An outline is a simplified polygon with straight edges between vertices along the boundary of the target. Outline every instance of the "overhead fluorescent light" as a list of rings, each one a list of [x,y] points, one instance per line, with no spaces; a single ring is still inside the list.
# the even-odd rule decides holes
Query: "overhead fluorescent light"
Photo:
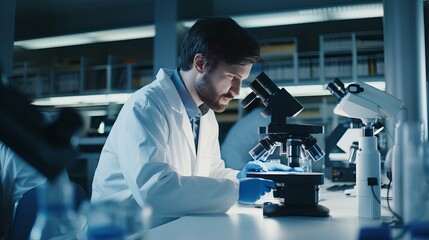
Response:
[[[155,29],[154,25],[149,25],[145,26],[141,26],[117,29],[74,34],[50,37],[26,40],[19,41],[15,41],[14,46],[20,47],[31,50],[38,49],[44,49],[49,48],[69,46],[105,42],[138,39],[146,38],[150,38],[155,36]]]
[[[299,10],[278,12],[274,13],[258,14],[235,16],[231,16],[240,26],[247,28],[251,28],[286,25],[328,21],[339,20],[358,19],[379,17],[383,17],[383,3],[372,3],[370,4],[360,4],[343,6],[339,6]],[[186,27],[190,28],[194,24],[196,20],[182,21],[182,24]]]
[[[365,18],[383,17],[383,3],[373,3],[371,4],[361,4],[308,9],[273,13],[245,15],[239,16],[232,16],[240,25],[246,28],[251,28],[273,26],[287,25],[304,23]],[[140,26],[110,30],[89,32],[50,37],[26,40],[18,41],[14,43],[15,46],[30,50],[51,48],[105,42],[127,40],[146,38],[150,38],[155,36],[155,25],[147,25],[145,26]],[[196,20],[182,21],[183,25],[189,28],[194,24]]]
[[[58,107],[71,106],[77,106],[100,105],[106,105],[110,103],[124,104],[128,99],[132,93],[119,93],[117,94],[105,94],[89,95],[73,96],[53,97],[37,99],[31,103],[34,105],[39,106],[54,106]]]
[[[292,96],[297,97],[320,96],[328,96],[332,94],[326,89],[326,84],[315,84],[313,85],[306,85],[288,86],[280,85],[279,88],[285,88]],[[383,81],[376,81],[372,82],[366,82],[367,84],[372,86],[382,91],[385,91],[385,82]],[[239,94],[238,99],[244,99],[248,94],[252,92],[252,90],[248,87],[242,87],[240,91],[240,96]]]

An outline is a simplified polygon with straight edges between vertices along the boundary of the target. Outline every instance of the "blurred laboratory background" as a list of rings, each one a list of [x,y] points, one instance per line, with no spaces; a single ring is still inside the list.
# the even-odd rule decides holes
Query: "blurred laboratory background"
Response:
[[[222,143],[230,128],[247,113],[240,105],[240,100],[250,92],[247,86],[262,70],[278,85],[287,89],[304,106],[304,110],[289,122],[324,125],[325,133],[314,135],[326,153],[325,161],[313,163],[313,171],[324,172],[328,178],[344,181],[354,181],[353,170],[349,172],[349,156],[329,155],[342,152],[335,145],[353,120],[332,113],[338,101],[326,89],[326,85],[337,77],[344,83],[360,80],[382,90],[386,90],[385,49],[400,46],[386,45],[394,36],[386,36],[386,28],[395,28],[394,24],[387,23],[387,13],[381,0],[263,0],[121,0],[94,0],[90,1],[76,0],[47,1],[19,0],[16,4],[13,63],[7,76],[11,85],[16,86],[43,112],[56,112],[58,108],[73,107],[81,113],[84,119],[84,132],[80,139],[78,160],[69,170],[70,178],[81,185],[91,196],[91,183],[101,149],[120,109],[131,93],[152,81],[159,67],[175,68],[178,63],[180,45],[185,32],[198,18],[206,16],[230,16],[257,37],[261,44],[261,61],[254,66],[250,77],[244,82],[241,97],[232,101],[226,112],[216,114],[220,127],[220,143]],[[377,135],[379,147],[383,163],[391,133],[381,130]],[[329,156],[347,163],[337,167],[333,175],[331,160]],[[423,1],[425,26],[428,30],[428,1]],[[394,15],[403,13],[389,12],[389,18],[394,19]],[[428,34],[426,30],[424,42],[428,45]],[[333,131],[340,126],[344,131]],[[423,56],[428,54],[423,48]]]

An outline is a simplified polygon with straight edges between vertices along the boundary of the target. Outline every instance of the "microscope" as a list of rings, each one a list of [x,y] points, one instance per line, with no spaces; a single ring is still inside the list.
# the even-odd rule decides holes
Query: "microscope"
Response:
[[[303,106],[288,92],[284,88],[279,89],[276,85],[266,74],[262,72],[251,82],[249,86],[252,91],[241,103],[244,108],[259,97],[265,108],[261,114],[265,117],[271,116],[271,121],[269,126],[259,126],[259,134],[267,134],[267,136],[261,139],[249,152],[253,159],[260,161],[265,161],[268,156],[273,153],[277,146],[281,146],[280,153],[287,156],[289,167],[300,167],[300,158],[310,158],[315,161],[320,160],[324,155],[323,150],[316,144],[317,140],[310,134],[316,134],[325,132],[323,126],[294,124],[286,124],[286,117],[294,117],[303,110]],[[282,199],[281,204],[265,203],[263,207],[263,212],[264,216],[309,216],[324,217],[329,216],[329,209],[318,204],[319,200],[319,185],[323,184],[324,180],[324,173],[300,172],[251,172],[247,173],[247,177],[253,177],[270,179],[277,183],[277,188],[273,193],[274,197]]]
[[[327,85],[327,89],[340,101],[334,109],[335,114],[351,118],[358,118],[362,120],[361,135],[358,140],[358,148],[356,160],[357,211],[360,218],[371,219],[377,219],[381,217],[380,195],[381,189],[381,170],[380,153],[377,148],[377,139],[374,132],[376,120],[391,116],[397,113],[402,105],[402,101],[383,91],[377,89],[360,81],[356,81],[350,84],[346,87],[338,78]]]
[[[326,177],[334,182],[356,182],[355,172],[356,173],[355,165],[356,155],[358,147],[357,139],[359,138],[362,124],[359,119],[350,119],[349,121],[338,124],[325,141],[325,160],[324,172]]]

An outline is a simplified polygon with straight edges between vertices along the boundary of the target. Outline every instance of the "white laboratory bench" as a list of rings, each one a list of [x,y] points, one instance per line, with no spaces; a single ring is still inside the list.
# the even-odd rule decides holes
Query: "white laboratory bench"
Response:
[[[359,220],[357,216],[356,207],[356,198],[347,196],[341,191],[332,192],[325,189],[334,183],[326,183],[321,186],[320,197],[320,204],[330,209],[330,217],[321,218],[317,217],[264,217],[261,208],[257,208],[251,205],[236,204],[225,214],[209,214],[186,216],[152,229],[148,232],[147,239],[152,240],[164,239],[189,240],[197,239],[212,240],[258,240],[313,239],[327,239],[331,240],[340,239],[358,239],[359,231],[362,226],[378,226],[382,220]],[[390,213],[382,207],[382,219],[387,222],[391,217]],[[273,200],[273,197],[264,197],[263,201],[268,201]],[[386,196],[386,192],[382,190],[382,196]],[[385,200],[381,202],[385,204]]]

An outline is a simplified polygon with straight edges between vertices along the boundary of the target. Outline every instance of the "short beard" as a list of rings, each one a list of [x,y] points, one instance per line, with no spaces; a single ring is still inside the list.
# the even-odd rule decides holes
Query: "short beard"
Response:
[[[197,81],[196,86],[196,91],[201,100],[211,109],[216,112],[221,113],[219,112],[224,112],[228,106],[228,104],[222,104],[221,105],[220,100],[225,94],[218,96],[216,92],[214,92],[214,88],[215,89],[213,85],[214,83],[209,76],[209,73],[204,73],[199,81]]]

